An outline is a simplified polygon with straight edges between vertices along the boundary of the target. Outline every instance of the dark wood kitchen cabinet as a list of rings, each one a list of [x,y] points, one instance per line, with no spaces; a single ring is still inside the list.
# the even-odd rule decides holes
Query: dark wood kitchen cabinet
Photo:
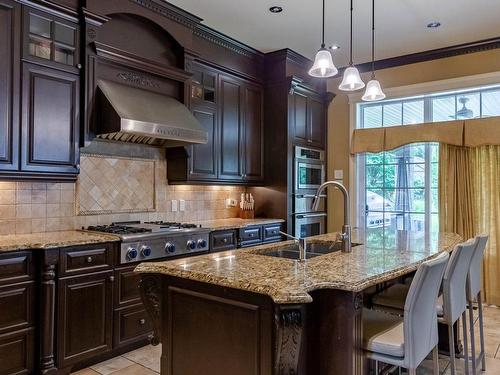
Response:
[[[169,162],[167,170],[169,183],[214,183],[257,184],[262,183],[264,178],[263,127],[264,114],[263,109],[264,92],[262,86],[244,79],[195,64],[191,89],[191,109],[194,115],[205,128],[208,134],[208,144],[187,146],[186,151],[178,150],[167,150],[167,158]]]
[[[326,143],[326,107],[324,99],[315,94],[297,89],[289,98],[289,106],[291,126],[291,131],[294,137],[295,143],[312,146],[320,148],[324,148]]]
[[[79,77],[73,74],[28,63],[23,63],[22,126],[22,150],[21,171],[48,173],[56,173],[74,175],[79,172],[79,124],[78,120],[79,86]]]
[[[84,275],[64,278],[58,281],[58,334],[58,368],[67,367],[86,359],[108,352],[112,349],[112,317],[113,303],[112,299],[114,278],[112,270]]]
[[[242,82],[232,77],[220,75],[219,88],[220,137],[219,154],[220,154],[219,163],[220,166],[219,175],[220,180],[243,180],[242,163],[242,147],[243,113],[242,109],[243,97],[243,86]]]
[[[34,321],[35,303],[35,284],[32,257],[31,252],[20,252],[0,254],[0,374],[32,374],[34,369],[35,325]]]
[[[192,112],[195,117],[206,130],[208,134],[208,142],[205,144],[192,145],[190,148],[189,169],[189,178],[196,180],[213,180],[217,179],[217,148],[218,140],[217,117],[217,112],[215,108],[209,105],[197,104],[192,105]]]
[[[41,10],[32,8],[10,0],[0,0],[0,50],[2,58],[0,62],[0,179],[14,179],[75,180],[79,170],[79,90],[78,33],[77,18],[64,19]]]
[[[19,107],[20,91],[19,87],[20,51],[21,8],[20,4],[10,0],[0,0],[0,109],[0,171],[12,171],[18,169],[19,127]]]

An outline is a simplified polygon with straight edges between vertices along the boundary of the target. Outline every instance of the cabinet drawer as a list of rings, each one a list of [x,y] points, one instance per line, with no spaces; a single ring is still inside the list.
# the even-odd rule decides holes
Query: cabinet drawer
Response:
[[[81,247],[62,250],[60,255],[61,275],[84,273],[106,270],[112,268],[112,245],[103,244],[98,246],[90,247]]]
[[[115,341],[114,343],[115,347],[125,345],[142,339],[146,339],[152,332],[152,326],[148,315],[142,304],[115,311]]]
[[[11,284],[28,280],[33,279],[32,260],[32,256],[31,252],[16,252],[12,253],[0,254],[0,285]]]
[[[0,336],[0,374],[4,374],[8,375],[12,374],[19,375],[24,375],[33,374],[34,354],[34,342],[33,329],[32,328],[1,335]]]
[[[211,251],[219,251],[228,250],[236,248],[236,231],[232,230],[228,231],[211,232]]]
[[[281,229],[281,224],[277,223],[278,224],[271,224],[263,226],[263,240],[264,242],[268,242],[277,241],[281,239],[280,231]]]
[[[263,241],[262,240],[262,229],[261,225],[256,227],[251,227],[241,228],[239,231],[239,237],[240,245],[243,246],[248,246],[256,244],[258,244]]]
[[[33,314],[34,308],[32,304],[33,302],[33,282],[28,282],[0,288],[0,333],[27,328],[33,324]]]
[[[140,297],[139,288],[140,276],[138,273],[134,273],[135,266],[116,270],[115,273],[116,284],[115,295],[115,307],[122,307],[125,305],[135,304],[140,303]]]

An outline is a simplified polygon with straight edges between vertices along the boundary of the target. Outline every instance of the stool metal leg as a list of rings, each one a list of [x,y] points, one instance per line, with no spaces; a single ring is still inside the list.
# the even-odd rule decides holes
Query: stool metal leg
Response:
[[[438,350],[438,346],[435,346],[433,350],[433,371],[434,375],[438,375],[440,374],[439,369],[439,359]]]
[[[449,347],[450,365],[451,371],[451,375],[455,375],[456,374],[455,367],[455,346],[454,339],[453,324],[448,324]]]
[[[484,338],[483,321],[483,313],[482,298],[482,294],[481,290],[478,294],[477,299],[478,303],[479,321],[480,343],[480,355],[482,363],[482,371],[486,371],[485,356]]]
[[[475,338],[474,325],[474,314],[473,301],[468,301],[469,316],[470,332],[471,347],[472,373],[474,375],[476,375],[477,366],[476,361]]]
[[[465,309],[462,315],[462,320],[463,334],[464,350],[463,348],[464,354],[465,374],[469,375],[469,363],[468,342],[468,338],[467,325],[466,316],[466,312]]]
[[[417,374],[416,369],[409,369],[409,375],[416,375]]]

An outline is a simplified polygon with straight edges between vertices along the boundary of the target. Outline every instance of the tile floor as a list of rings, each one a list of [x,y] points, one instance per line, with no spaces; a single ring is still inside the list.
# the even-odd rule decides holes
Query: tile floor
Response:
[[[159,375],[161,347],[147,346],[98,364],[72,374],[76,375]],[[500,308],[488,307],[484,311],[485,319],[484,323],[485,333],[486,363],[487,371],[483,373],[479,371],[478,373],[490,375],[500,375]],[[442,375],[449,375],[450,371],[448,358],[444,356],[440,356],[440,370]],[[432,361],[425,361],[418,370],[418,375],[423,375],[432,374]],[[463,360],[457,360],[457,374],[464,374],[463,364]],[[479,343],[479,338],[477,338],[475,343]]]

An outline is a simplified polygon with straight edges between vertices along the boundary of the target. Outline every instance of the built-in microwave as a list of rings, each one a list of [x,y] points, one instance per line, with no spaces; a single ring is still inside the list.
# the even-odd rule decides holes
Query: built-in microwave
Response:
[[[325,152],[321,150],[318,150],[297,146],[295,148],[295,193],[299,192],[302,190],[316,190],[325,180]]]

